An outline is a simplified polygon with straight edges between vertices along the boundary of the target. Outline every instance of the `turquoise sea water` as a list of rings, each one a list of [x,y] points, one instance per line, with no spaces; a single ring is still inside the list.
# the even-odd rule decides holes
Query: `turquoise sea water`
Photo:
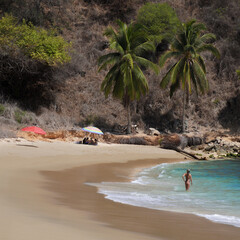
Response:
[[[105,194],[107,198],[117,202],[154,209],[173,211],[187,213],[192,213],[210,219],[211,221],[229,224],[240,228],[240,160],[225,160],[221,161],[213,161],[191,162],[169,164],[165,163],[151,168],[145,169],[138,174],[136,178],[129,182],[119,183],[104,182],[99,184],[90,184],[98,187],[100,193]],[[184,183],[182,179],[182,174],[184,174],[189,167],[193,178],[193,184],[190,188],[190,191],[186,192]]]

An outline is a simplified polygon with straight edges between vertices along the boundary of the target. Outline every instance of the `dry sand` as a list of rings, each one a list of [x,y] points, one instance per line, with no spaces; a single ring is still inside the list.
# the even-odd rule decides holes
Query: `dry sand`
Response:
[[[183,239],[191,237],[195,239],[239,239],[240,229],[231,226],[213,223],[205,219],[191,215],[152,210],[115,203],[106,199],[101,195],[96,193],[96,188],[84,185],[84,182],[113,181],[127,181],[127,177],[140,168],[165,161],[181,160],[185,157],[173,151],[164,150],[156,147],[144,146],[116,145],[101,144],[97,146],[89,146],[58,142],[51,143],[22,141],[20,142],[0,142],[0,240],[38,240],[49,239],[53,240],[80,239],[89,240],[136,239],[140,240],[151,239]]]

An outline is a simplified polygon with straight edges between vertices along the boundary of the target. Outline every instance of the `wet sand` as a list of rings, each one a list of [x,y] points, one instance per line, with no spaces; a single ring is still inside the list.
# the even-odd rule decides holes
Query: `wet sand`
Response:
[[[191,237],[195,239],[239,239],[240,229],[231,226],[213,223],[203,218],[188,214],[181,214],[147,209],[116,203],[105,199],[103,195],[97,193],[97,188],[83,184],[87,182],[116,181],[129,181],[139,169],[163,162],[178,161],[183,161],[185,157],[175,152],[161,149],[156,147],[119,145],[111,145],[87,146],[68,143],[48,143],[38,142],[34,143],[24,142],[19,143],[13,142],[0,142],[0,149],[0,234],[0,239],[8,240],[45,239],[62,240],[68,239],[109,240],[136,239],[140,240],[155,239],[183,239]]]

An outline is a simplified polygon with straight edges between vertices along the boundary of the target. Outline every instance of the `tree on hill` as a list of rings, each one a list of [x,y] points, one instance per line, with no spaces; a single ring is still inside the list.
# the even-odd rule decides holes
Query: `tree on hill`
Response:
[[[56,35],[56,33],[52,30],[46,30],[42,28],[36,27],[30,22],[28,23],[24,20],[19,24],[17,19],[10,15],[5,15],[0,21],[0,48],[1,52],[8,54],[15,54],[19,53],[38,61],[48,65],[53,66],[64,63],[70,61],[70,57],[68,53],[69,48],[70,44],[61,37]]]
[[[213,42],[215,39],[215,35],[211,33],[207,33],[203,34],[201,33],[206,29],[205,25],[201,23],[197,23],[196,20],[192,20],[182,25],[182,29],[181,33],[177,34],[173,41],[169,50],[162,55],[159,62],[161,67],[163,67],[167,60],[171,58],[176,60],[174,64],[170,68],[164,78],[161,80],[160,87],[165,88],[170,84],[170,98],[176,90],[181,87],[183,91],[183,101],[182,124],[182,130],[184,133],[185,127],[185,110],[186,94],[189,95],[192,91],[192,84],[197,94],[199,93],[199,91],[203,94],[208,90],[209,86],[208,81],[206,77],[206,69],[204,60],[200,54],[206,51],[210,52],[216,56],[216,57],[220,57],[219,51],[209,42]]]
[[[105,36],[107,36],[110,44],[110,48],[114,51],[100,57],[98,61],[100,71],[110,65],[110,68],[103,81],[100,89],[104,92],[107,98],[111,92],[114,98],[121,99],[128,112],[128,133],[131,133],[131,124],[130,103],[132,100],[139,99],[141,95],[145,95],[148,90],[148,82],[142,71],[143,68],[152,68],[156,72],[158,72],[158,66],[141,56],[146,51],[154,51],[155,47],[152,43],[148,41],[148,35],[141,25],[132,23],[128,25],[119,20],[117,21],[118,27],[118,31],[109,26],[105,32]]]
[[[46,103],[50,101],[49,92],[52,86],[50,86],[52,71],[58,66],[70,61],[69,51],[72,44],[66,41],[53,30],[47,30],[39,27],[35,27],[31,22],[21,21],[11,15],[5,14],[0,20],[0,70],[1,74],[0,85],[2,94],[19,101],[23,101],[32,106],[35,98],[37,106],[45,101]],[[30,98],[33,101],[29,101]]]
[[[181,24],[174,10],[166,3],[148,3],[139,9],[139,10],[137,18],[137,22],[145,27],[151,39],[155,40],[156,44],[160,43],[163,39],[168,41],[169,42],[170,42],[172,38],[176,33]]]

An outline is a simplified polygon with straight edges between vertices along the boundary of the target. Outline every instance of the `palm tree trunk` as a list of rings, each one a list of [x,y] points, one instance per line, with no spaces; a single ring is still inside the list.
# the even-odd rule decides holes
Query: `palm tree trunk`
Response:
[[[128,123],[127,132],[129,134],[131,134],[131,120],[130,107],[130,103],[128,103],[127,108]]]
[[[182,119],[182,133],[186,132],[185,131],[185,111],[186,97],[185,99],[186,86],[183,91],[183,104]]]

